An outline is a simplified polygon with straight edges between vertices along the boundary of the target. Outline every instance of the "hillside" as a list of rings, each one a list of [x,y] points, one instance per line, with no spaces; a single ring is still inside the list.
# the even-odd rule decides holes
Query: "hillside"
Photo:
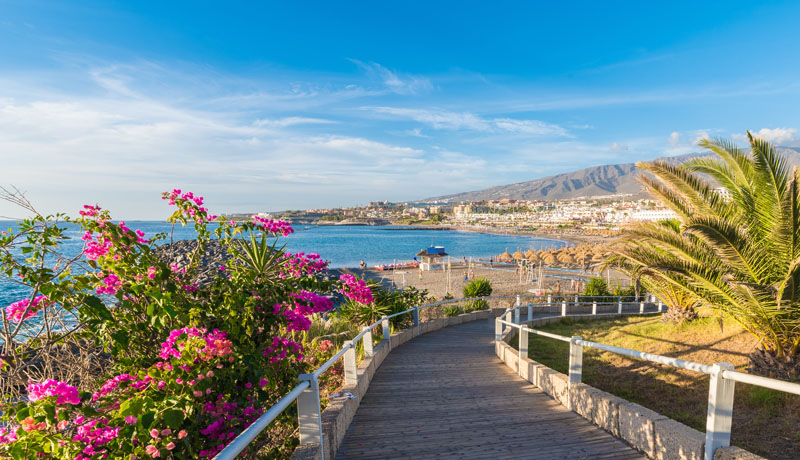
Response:
[[[509,199],[526,200],[555,200],[618,194],[631,194],[638,198],[646,196],[641,186],[636,180],[640,173],[634,162],[621,164],[597,166],[529,181],[506,185],[502,185],[480,190],[429,198],[422,202],[454,202]],[[790,165],[800,165],[800,149],[780,147],[781,151],[787,158]],[[702,155],[698,153],[672,157],[659,158],[677,164]]]

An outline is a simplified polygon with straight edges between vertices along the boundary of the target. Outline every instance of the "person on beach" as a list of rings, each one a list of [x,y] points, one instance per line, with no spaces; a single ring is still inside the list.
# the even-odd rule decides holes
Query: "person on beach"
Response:
[[[360,262],[360,266],[361,270],[364,270],[366,266],[366,264],[364,260],[361,260]]]
[[[468,273],[466,270],[464,273],[464,282],[468,281]]]
[[[422,268],[419,268],[418,273],[418,275],[420,282],[423,278],[423,272]]]

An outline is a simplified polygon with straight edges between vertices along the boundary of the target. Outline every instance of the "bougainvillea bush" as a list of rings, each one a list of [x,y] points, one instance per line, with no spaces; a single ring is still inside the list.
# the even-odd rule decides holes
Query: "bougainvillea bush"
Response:
[[[246,222],[227,222],[208,213],[201,197],[175,190],[163,194],[163,199],[176,210],[167,221],[196,227],[197,243],[186,264],[179,265],[158,256],[157,246],[167,235],[147,235],[111,218],[111,214],[97,206],[86,205],[77,218],[66,220],[80,227],[84,245],[81,256],[70,260],[47,255],[56,254],[60,233],[53,217],[37,216],[24,222],[17,234],[10,230],[0,241],[0,248],[9,249],[15,241],[26,241],[40,257],[21,260],[6,249],[2,261],[4,274],[24,280],[31,294],[4,308],[4,371],[20,373],[29,363],[32,342],[75,339],[94,344],[107,364],[108,373],[90,386],[52,379],[32,380],[4,397],[0,433],[0,458],[100,459],[105,458],[212,458],[264,411],[297,384],[297,375],[319,360],[305,358],[303,345],[292,339],[311,325],[310,316],[331,310],[333,304],[328,295],[336,291],[358,301],[370,302],[370,291],[356,279],[327,280],[321,274],[328,264],[315,254],[291,254],[278,247],[278,239],[293,232],[289,223],[256,217]],[[48,324],[48,314],[69,314],[75,319],[69,326],[24,342],[10,335],[22,325]],[[221,245],[230,257],[224,262],[204,262],[204,253],[210,244]],[[260,446],[257,441],[247,454],[254,456]],[[48,261],[58,265],[44,270]]]

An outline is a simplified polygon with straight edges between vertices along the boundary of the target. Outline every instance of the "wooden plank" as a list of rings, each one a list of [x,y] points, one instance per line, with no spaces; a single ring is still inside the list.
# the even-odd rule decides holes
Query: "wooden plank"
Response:
[[[376,373],[336,455],[337,459],[426,458],[511,459],[515,458],[570,459],[576,458],[616,460],[646,458],[627,445],[566,408],[515,374],[494,355],[493,335],[489,322],[479,321],[443,329],[415,338],[389,354]]]

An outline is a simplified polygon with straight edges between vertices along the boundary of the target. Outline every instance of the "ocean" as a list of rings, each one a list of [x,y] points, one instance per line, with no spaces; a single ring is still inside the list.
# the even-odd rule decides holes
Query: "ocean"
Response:
[[[363,260],[370,266],[412,260],[417,252],[431,245],[444,246],[446,252],[455,258],[470,257],[490,258],[507,250],[512,253],[517,250],[559,248],[567,245],[564,241],[527,236],[426,229],[392,226],[300,226],[295,226],[295,233],[280,240],[289,252],[316,252],[329,261],[332,268],[355,267]],[[9,282],[0,276],[0,309],[23,297],[27,291],[24,287]],[[173,227],[166,222],[143,221],[125,221],[130,229],[140,229],[146,233],[145,239],[159,232],[171,233]],[[83,242],[80,238],[81,234],[76,228],[70,227],[67,234],[71,239],[63,243],[61,250],[67,256],[77,255],[82,250]],[[178,225],[174,228],[173,240],[192,239],[196,237],[195,229]],[[0,229],[12,228],[16,223],[9,221],[0,221]]]

